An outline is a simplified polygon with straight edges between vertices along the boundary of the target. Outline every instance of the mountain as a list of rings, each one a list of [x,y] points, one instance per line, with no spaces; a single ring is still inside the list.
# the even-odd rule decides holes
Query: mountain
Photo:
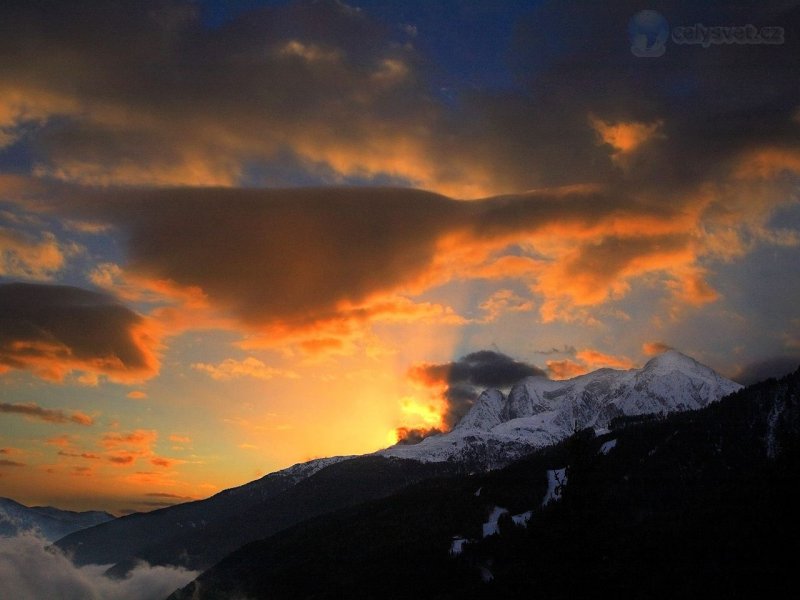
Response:
[[[482,393],[469,412],[450,433],[428,437],[417,445],[396,445],[377,454],[423,461],[468,460],[481,463],[484,468],[497,468],[536,449],[563,440],[575,431],[589,427],[603,431],[617,417],[656,413],[660,414],[701,408],[741,388],[739,384],[722,377],[711,369],[676,351],[670,350],[651,359],[643,368],[626,370],[602,369],[567,380],[556,381],[541,377],[529,377],[514,385],[507,396],[498,390],[487,390]]]
[[[540,448],[566,438],[579,427],[607,427],[616,416],[669,411],[702,407],[741,386],[718,376],[710,369],[676,352],[668,352],[648,362],[642,370],[617,371],[605,369],[566,381],[553,381],[543,378],[525,379],[513,387],[507,397],[497,390],[487,390],[453,432],[425,439],[415,446],[395,446],[369,456],[323,459],[295,466],[207,499],[126,517],[61,539],[57,545],[72,554],[77,563],[115,564],[112,572],[121,576],[139,559],[154,564],[175,564],[195,569],[205,569],[246,543],[265,537],[310,518],[392,494],[410,484],[437,476],[499,468]]]
[[[263,538],[302,521],[331,511],[387,496],[417,481],[456,472],[463,467],[453,464],[437,464],[372,456],[320,459],[288,468],[237,488],[229,489],[207,499],[173,506],[146,513],[128,515],[106,524],[69,535],[59,540],[56,545],[69,554],[76,564],[114,564],[109,573],[123,577],[140,559],[154,565],[178,565],[201,571],[248,542]]]
[[[750,386],[704,408],[660,417],[622,417],[600,436],[590,427],[497,471],[425,480],[386,498],[317,517],[237,550],[185,588],[174,593],[169,600],[210,600],[235,598],[291,600],[435,598],[439,599],[544,598],[792,598],[796,596],[795,567],[800,541],[796,534],[800,521],[800,369],[791,376]]]
[[[0,497],[0,536],[14,536],[26,532],[37,533],[50,541],[54,541],[68,534],[103,523],[114,520],[114,516],[106,512],[96,511],[75,512],[49,507],[29,507],[7,498]]]

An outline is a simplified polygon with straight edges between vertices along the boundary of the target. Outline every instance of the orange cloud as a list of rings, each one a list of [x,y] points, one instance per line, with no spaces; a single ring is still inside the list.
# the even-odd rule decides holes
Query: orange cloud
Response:
[[[464,202],[416,190],[359,188],[355,189],[228,190],[214,189],[125,190],[64,187],[45,209],[106,222],[128,232],[131,242],[128,265],[102,264],[91,273],[93,283],[114,290],[129,300],[154,304],[143,330],[151,332],[149,346],[164,337],[195,328],[219,328],[246,332],[242,349],[274,348],[311,355],[374,351],[369,332],[373,323],[413,322],[462,325],[469,321],[444,304],[414,301],[414,296],[451,281],[475,279],[514,279],[526,283],[534,296],[529,302],[496,296],[484,308],[492,320],[504,311],[529,310],[535,301],[542,321],[562,320],[598,324],[599,313],[588,310],[625,297],[635,282],[661,286],[673,304],[697,307],[719,299],[699,264],[708,257],[724,260],[759,228],[757,239],[770,243],[793,243],[789,236],[778,236],[765,225],[773,203],[767,199],[757,208],[734,204],[737,219],[747,215],[747,230],[717,203],[720,190],[711,186],[672,203],[646,194],[635,198],[596,185],[588,187],[552,189]],[[53,379],[64,373],[41,371]],[[262,275],[255,282],[251,275],[254,270]],[[159,210],[144,210],[158,204]]]
[[[195,363],[191,365],[193,369],[206,373],[215,380],[224,381],[244,377],[266,380],[272,379],[277,377],[295,379],[299,377],[294,371],[269,367],[259,360],[253,357],[248,357],[241,361],[233,359],[226,359],[217,365],[202,363]]]
[[[704,304],[716,301],[719,297],[719,293],[710,286],[704,277],[705,271],[699,268],[689,268],[676,270],[677,279],[668,282],[669,287],[673,290],[675,298],[682,304],[693,306],[700,306]]]
[[[0,226],[0,276],[40,280],[49,280],[65,266],[65,255],[70,251],[64,249],[58,242],[53,234],[45,232],[38,239],[24,233]]]
[[[616,356],[608,354],[592,349],[585,349],[576,353],[576,358],[585,363],[593,369],[601,367],[607,367],[623,369],[630,369],[636,365],[629,358],[622,356]]]
[[[139,390],[135,390],[130,392],[125,396],[128,398],[137,400],[146,399],[148,396],[146,392]]]
[[[391,352],[369,331],[372,325],[378,323],[411,323],[449,325],[465,324],[467,320],[457,314],[451,307],[436,303],[425,302],[417,303],[403,297],[377,294],[360,304],[341,301],[331,313],[310,322],[277,323],[260,325],[237,345],[244,350],[269,349],[298,352],[310,360],[334,356],[349,356],[360,350],[369,356],[377,356]]]
[[[590,369],[584,364],[580,364],[574,361],[567,359],[562,360],[550,360],[546,361],[546,365],[551,378],[556,380],[567,379],[587,373]]]
[[[19,139],[24,132],[23,125],[41,124],[54,115],[67,114],[76,110],[78,103],[75,98],[69,95],[47,90],[46,86],[40,87],[22,85],[20,81],[14,82],[6,80],[0,82],[0,148],[9,146]]]
[[[502,314],[517,312],[527,312],[533,310],[534,306],[533,302],[518,295],[511,290],[505,289],[501,289],[494,293],[485,301],[479,307],[486,313],[483,322],[491,322],[496,321]]]
[[[115,431],[107,432],[100,438],[99,445],[106,450],[104,454],[107,461],[118,467],[126,467],[133,466],[139,458],[148,460],[153,464],[159,466],[169,466],[173,463],[156,455],[153,448],[158,437],[157,431],[151,430],[138,429],[128,432],[119,432]]]
[[[149,450],[155,442],[158,436],[156,431],[149,430],[138,429],[128,433],[114,432],[107,432],[101,438],[101,445],[107,449],[118,449],[122,448],[129,449],[133,449],[139,452]]]
[[[658,120],[652,123],[634,122],[607,122],[595,117],[590,117],[590,123],[598,135],[599,139],[602,143],[607,144],[613,148],[612,158],[619,163],[623,163],[624,159],[650,140],[659,137],[659,131],[663,125],[663,121]]]
[[[653,356],[664,352],[672,349],[672,347],[668,345],[663,342],[657,341],[652,342],[647,342],[642,345],[642,351],[648,356]]]
[[[784,172],[800,173],[800,149],[788,147],[764,147],[745,152],[736,168],[735,177],[742,179],[758,179],[767,180],[772,179]]]
[[[630,369],[636,365],[628,357],[607,354],[594,349],[587,348],[576,352],[575,359],[552,360],[546,361],[548,372],[553,379],[567,379],[578,376],[603,367],[622,369]]]
[[[72,436],[64,434],[47,439],[45,443],[54,446],[62,448],[66,448],[72,446]]]
[[[155,456],[150,459],[151,464],[155,466],[166,468],[182,463],[183,461],[178,460],[159,456]]]

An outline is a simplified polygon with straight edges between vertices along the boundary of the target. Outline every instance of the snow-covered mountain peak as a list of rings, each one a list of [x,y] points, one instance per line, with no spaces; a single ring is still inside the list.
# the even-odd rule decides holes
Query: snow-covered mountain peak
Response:
[[[507,401],[504,395],[501,391],[494,389],[488,389],[483,391],[473,405],[468,414],[463,417],[456,427],[460,429],[478,429],[489,430],[502,422],[502,410]]]
[[[577,429],[592,427],[604,430],[615,417],[699,409],[739,389],[740,385],[722,377],[708,367],[677,351],[669,350],[653,358],[641,369],[618,370],[605,368],[570,379],[557,381],[541,377],[527,377],[513,386],[507,396],[497,390],[486,390],[479,397],[468,413],[451,432],[427,438],[417,445],[392,446],[378,454],[427,461],[459,460],[478,457],[486,465],[498,465],[530,450],[560,441]]]
[[[698,362],[694,359],[674,349],[669,349],[653,357],[646,363],[642,369],[644,371],[653,371],[668,372],[672,371],[693,372],[713,372],[713,370]]]

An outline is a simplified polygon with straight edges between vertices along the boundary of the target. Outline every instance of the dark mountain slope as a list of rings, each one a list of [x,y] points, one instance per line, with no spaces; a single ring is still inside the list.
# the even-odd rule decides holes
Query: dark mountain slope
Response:
[[[171,599],[286,598],[580,598],[591,597],[658,598],[713,598],[794,597],[793,567],[798,553],[800,446],[800,371],[779,381],[772,380],[752,386],[702,410],[649,420],[640,418],[616,420],[613,432],[599,439],[587,430],[496,473],[432,480],[417,484],[394,496],[305,522],[270,538],[242,547]],[[497,505],[509,509],[509,514],[534,511],[527,528],[513,525],[507,515],[499,519],[500,534],[481,538],[481,525]],[[548,470],[566,467],[567,482],[559,499],[541,507],[548,488]],[[448,555],[453,535],[472,539],[457,557]]]
[[[180,504],[146,513],[137,513],[119,518],[112,522],[78,532],[60,539],[56,545],[71,555],[76,564],[106,564],[119,562],[139,555],[143,549],[159,541],[171,538],[191,529],[245,510],[249,507],[264,501],[284,491],[295,484],[295,478],[287,470],[271,474],[244,486],[224,491],[208,499]]]
[[[408,485],[426,478],[455,473],[463,469],[463,465],[423,464],[412,461],[372,456],[366,456],[335,462],[299,480],[284,472],[218,495],[207,500],[184,504],[151,513],[134,515],[118,520],[123,523],[112,528],[96,528],[59,540],[58,547],[75,553],[76,562],[106,564],[115,561],[111,574],[123,575],[140,559],[155,565],[176,564],[194,569],[204,569],[248,542],[266,537],[280,530],[312,517],[369,500],[386,496]]]

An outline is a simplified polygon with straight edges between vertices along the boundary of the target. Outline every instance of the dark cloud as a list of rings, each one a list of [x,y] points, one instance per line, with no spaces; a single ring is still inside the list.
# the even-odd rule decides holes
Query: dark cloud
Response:
[[[165,278],[186,286],[198,286],[221,306],[230,308],[245,321],[256,324],[274,320],[296,320],[323,316],[344,301],[358,303],[374,292],[389,289],[423,271],[430,263],[442,228],[459,227],[458,205],[438,195],[408,190],[341,189],[337,190],[183,190],[144,192],[140,197],[101,208],[130,218],[130,269],[151,278]]]
[[[444,413],[442,419],[448,428],[453,428],[470,409],[479,396],[481,389],[472,384],[460,381],[454,381],[449,383],[442,396],[446,403],[446,408]]]
[[[214,188],[128,189],[98,189],[58,186],[47,188],[45,194],[56,197],[44,203],[69,217],[109,221],[127,233],[129,258],[125,270],[143,280],[172,282],[185,289],[202,289],[215,306],[223,307],[251,325],[286,323],[296,325],[340,317],[367,320],[377,311],[392,312],[392,306],[360,307],[361,303],[375,295],[388,294],[430,277],[447,244],[459,250],[452,240],[462,240],[477,250],[476,264],[462,264],[457,276],[487,276],[482,261],[489,261],[489,250],[505,247],[509,240],[548,234],[554,227],[565,235],[587,237],[606,227],[646,227],[653,222],[668,222],[675,214],[675,207],[644,205],[625,196],[610,196],[594,191],[538,192],[466,202],[423,191],[393,188],[226,189]],[[454,277],[455,273],[433,273],[434,278]]]
[[[779,26],[786,30],[783,45],[718,45],[707,48],[668,42],[665,54],[657,59],[642,59],[632,54],[627,33],[628,21],[642,9],[641,3],[631,0],[605,5],[586,0],[571,3],[569,12],[553,0],[540,3],[519,26],[512,56],[517,73],[532,93],[526,101],[508,96],[504,101],[507,109],[486,128],[510,139],[492,143],[512,172],[507,175],[518,181],[524,165],[533,165],[539,176],[554,183],[569,180],[608,180],[625,176],[624,185],[679,192],[716,176],[743,150],[762,144],[788,144],[796,148],[797,123],[791,120],[798,103],[798,89],[791,84],[791,73],[796,72],[800,39],[797,34],[800,15],[797,2],[734,3],[723,1],[696,3],[668,0],[653,7],[665,16],[671,27],[693,24]],[[612,147],[597,143],[587,125],[590,115],[612,122],[662,122],[661,134],[643,147],[624,174],[612,160]],[[481,98],[479,110],[491,111],[493,98]],[[525,146],[516,142],[522,138],[542,141]],[[502,118],[509,126],[498,128]]]
[[[573,356],[577,353],[577,349],[573,346],[565,345],[560,349],[554,347],[549,349],[534,350],[533,353],[536,354],[548,356],[555,355],[566,355]]]
[[[642,6],[632,0],[606,5],[586,0],[571,3],[569,12],[556,0],[535,3],[516,25],[508,61],[516,86],[504,91],[454,90],[459,102],[447,104],[428,90],[436,89],[435,71],[412,45],[396,43],[390,28],[335,0],[294,2],[252,11],[217,29],[203,27],[192,2],[149,1],[123,2],[4,2],[0,16],[0,84],[9,90],[9,136],[31,122],[40,125],[31,138],[41,171],[65,178],[98,183],[235,183],[262,166],[269,185],[296,184],[298,179],[388,178],[458,195],[457,189],[498,193],[547,186],[591,182],[613,183],[628,189],[657,190],[672,198],[723,172],[743,151],[765,144],[797,149],[798,124],[792,120],[800,95],[793,83],[800,41],[797,1],[748,3],[663,1],[657,8],[673,26],[698,23],[773,25],[786,29],[782,45],[681,46],[671,42],[664,56],[649,61],[632,55],[627,34],[628,21]],[[611,145],[599,139],[590,121],[661,123],[661,131],[620,164]],[[286,171],[295,171],[295,181],[286,181]]]
[[[21,404],[17,404],[0,402],[0,413],[22,415],[34,419],[52,423],[73,423],[83,425],[93,425],[93,419],[89,416],[80,412],[75,412],[68,414],[61,410],[43,408],[33,403]]]
[[[61,177],[97,182],[152,183],[231,183],[242,177],[247,165],[285,162],[336,178],[342,173],[368,176],[393,171],[402,179],[410,167],[421,179],[437,169],[435,161],[422,161],[426,144],[408,133],[414,127],[435,127],[436,111],[418,74],[420,61],[412,48],[393,42],[389,29],[335,0],[292,2],[284,6],[259,8],[213,31],[202,25],[190,1],[145,0],[140,2],[74,2],[68,7],[52,2],[4,2],[1,18],[0,77],[21,87],[28,103],[14,123],[41,122],[52,116],[63,117],[39,130],[34,142],[44,170]],[[280,169],[266,169],[270,184],[296,183],[280,179]]]
[[[755,362],[742,367],[732,378],[743,385],[749,385],[770,378],[778,378],[793,372],[800,367],[800,356],[779,356]]]
[[[409,428],[401,427],[396,430],[397,438],[397,443],[403,445],[412,445],[420,443],[424,439],[432,435],[437,435],[443,433],[439,428]]]
[[[432,386],[445,384],[446,388],[442,396],[446,403],[446,409],[442,419],[448,428],[453,428],[469,410],[483,389],[488,388],[503,388],[508,387],[529,376],[547,376],[544,371],[532,365],[514,359],[502,353],[486,350],[481,350],[467,355],[458,360],[447,363],[417,365],[410,370],[409,375],[416,380]]]
[[[465,384],[484,388],[489,387],[498,388],[507,387],[528,376],[546,376],[544,371],[532,365],[519,361],[499,352],[487,350],[481,350],[467,355],[456,361],[440,364],[420,365],[413,368],[411,374],[413,378],[429,383],[446,383],[450,385]]]
[[[60,450],[57,454],[60,456],[80,458],[88,459],[93,460],[102,458],[98,454],[91,453],[81,452],[83,453]]]
[[[21,463],[19,462],[6,459],[0,459],[0,467],[21,467],[25,466],[25,463]]]
[[[148,331],[146,320],[107,295],[69,286],[35,284],[9,283],[0,285],[0,369],[27,369],[47,379],[61,380],[72,371],[81,371],[94,376],[106,375],[112,380],[124,382],[153,376],[158,368],[154,351],[156,344],[155,335]],[[34,407],[22,407],[14,410],[42,418],[50,414]]]
[[[169,498],[179,500],[192,500],[193,498],[188,496],[176,495],[176,494],[161,492],[153,492],[144,494],[149,497],[154,497]]]

